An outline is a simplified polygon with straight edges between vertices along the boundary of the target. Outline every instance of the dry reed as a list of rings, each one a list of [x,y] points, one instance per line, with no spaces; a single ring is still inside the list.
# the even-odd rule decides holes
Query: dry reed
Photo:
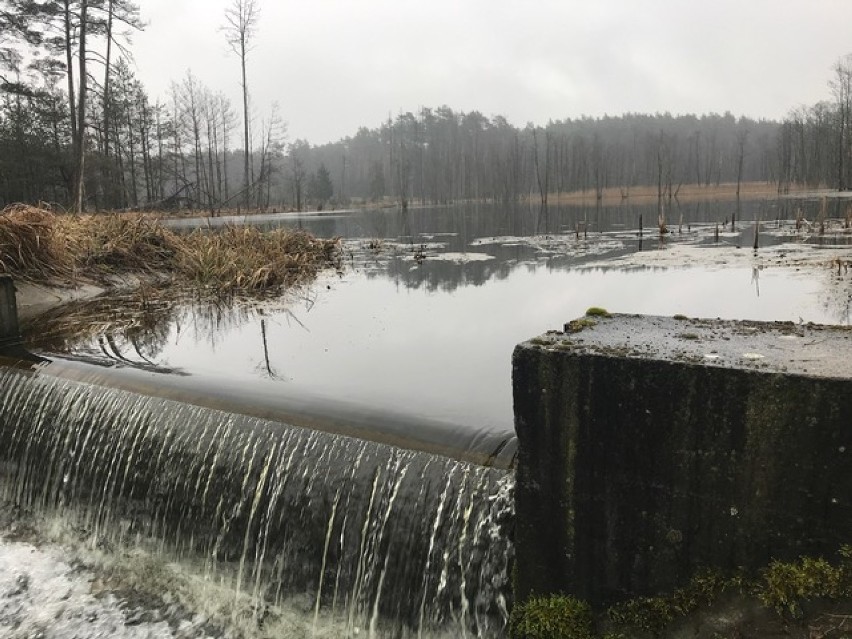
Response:
[[[73,266],[59,238],[55,232],[56,216],[49,211],[21,205],[6,207],[0,214],[0,273],[6,273],[30,280],[46,280],[56,277],[65,277],[72,272]]]
[[[197,230],[187,234],[176,234],[149,216],[89,215],[78,216],[58,215],[45,209],[16,204],[0,212],[0,273],[7,273],[24,280],[46,282],[61,282],[83,277],[102,281],[116,275],[139,274],[156,274],[170,277],[176,284],[213,289],[219,292],[263,292],[294,284],[316,275],[318,271],[336,260],[339,243],[335,240],[320,240],[303,231],[279,230],[264,232],[252,227],[226,227],[220,230]]]

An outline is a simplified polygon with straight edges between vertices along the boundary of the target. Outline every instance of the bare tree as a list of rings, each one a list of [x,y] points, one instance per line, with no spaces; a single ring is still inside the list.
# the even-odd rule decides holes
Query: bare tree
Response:
[[[202,151],[202,119],[204,115],[204,105],[207,88],[200,84],[196,77],[188,70],[185,78],[181,87],[181,109],[190,133],[192,137],[195,174],[195,182],[194,197],[196,205],[203,205],[206,200],[207,205],[212,206],[209,194],[208,178]]]
[[[535,176],[539,189],[541,201],[541,211],[546,212],[548,205],[549,181],[549,165],[551,141],[551,133],[545,130],[545,139],[544,158],[543,163],[540,159],[539,140],[538,142],[537,127],[531,124],[527,126],[531,130],[533,143],[533,157]]]
[[[219,191],[223,194],[223,201],[230,202],[228,172],[228,161],[230,132],[234,129],[236,116],[234,112],[231,104],[227,97],[220,93],[216,96],[220,117],[222,140],[222,182],[219,187]]]
[[[291,173],[290,180],[293,198],[296,210],[300,212],[302,211],[304,185],[306,174],[304,159],[311,151],[310,144],[304,140],[297,140],[289,145],[290,163],[290,169]]]
[[[75,170],[73,206],[74,211],[79,213],[84,210],[85,159],[87,90],[88,86],[88,77],[86,65],[87,60],[86,49],[88,0],[81,0],[80,4],[79,49],[79,97],[77,107],[77,121],[76,138],[74,142]]]
[[[273,173],[277,170],[276,161],[280,165],[283,159],[286,141],[286,131],[287,125],[280,118],[277,102],[273,102],[269,120],[262,125],[264,129],[261,143],[260,156],[260,172],[257,182],[259,186],[257,193],[257,208],[265,208],[270,206],[272,178]]]
[[[736,132],[737,158],[737,176],[736,197],[740,197],[742,178],[743,180],[743,170],[749,131],[747,122],[743,119],[741,119]]]
[[[70,0],[63,0],[63,12],[64,44],[65,60],[67,75],[67,88],[72,138],[76,145],[77,135],[77,121],[75,91],[73,59],[73,44],[74,30],[72,9]]]
[[[260,13],[258,3],[254,0],[232,0],[232,4],[225,12],[226,25],[223,29],[229,46],[234,53],[239,56],[241,67],[241,86],[243,95],[244,135],[244,203],[248,208],[250,199],[250,149],[248,91],[246,75],[246,61],[251,39],[256,31]]]
[[[852,53],[838,60],[834,67],[834,79],[829,83],[837,104],[838,130],[837,141],[838,146],[837,159],[837,190],[844,190],[848,187],[847,180],[848,165],[846,161],[849,154],[850,138],[849,131],[852,114]]]
[[[110,100],[112,68],[112,49],[114,44],[118,46],[125,58],[130,58],[130,52],[117,41],[113,24],[117,21],[135,30],[141,30],[143,25],[139,17],[139,6],[128,0],[105,0],[105,5],[101,8],[106,14],[103,25],[106,48],[104,63],[104,76],[102,92],[103,114],[103,154],[108,157],[110,153],[109,137],[110,127],[109,121],[111,109]]]

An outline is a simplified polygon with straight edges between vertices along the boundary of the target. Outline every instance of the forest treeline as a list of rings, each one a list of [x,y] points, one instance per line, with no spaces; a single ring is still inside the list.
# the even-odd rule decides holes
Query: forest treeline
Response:
[[[676,196],[682,184],[712,185],[758,181],[776,184],[780,192],[796,185],[845,189],[852,184],[852,56],[837,61],[826,101],[794,110],[784,122],[738,118],[729,113],[703,115],[639,114],[558,120],[542,125],[515,126],[503,117],[456,111],[446,106],[396,114],[374,128],[361,128],[354,135],[330,144],[312,145],[306,140],[288,140],[283,116],[277,107],[262,115],[251,113],[246,72],[248,44],[257,26],[257,0],[234,0],[224,17],[226,41],[241,62],[243,103],[235,107],[226,95],[201,83],[191,72],[173,82],[167,95],[150,97],[131,65],[131,32],[144,28],[137,5],[129,0],[0,0],[0,206],[13,202],[52,202],[74,210],[189,207],[214,211],[240,207],[301,209],[345,204],[353,200],[434,203],[470,200],[513,202],[531,196],[546,204],[549,197],[579,190],[600,195],[607,188],[653,187],[660,196]]]

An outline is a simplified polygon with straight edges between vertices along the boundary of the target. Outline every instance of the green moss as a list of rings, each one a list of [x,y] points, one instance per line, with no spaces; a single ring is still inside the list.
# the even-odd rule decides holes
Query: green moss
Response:
[[[617,627],[633,629],[657,635],[676,618],[676,611],[669,601],[661,597],[640,597],[619,604],[608,611],[609,618]]]
[[[742,576],[724,577],[718,571],[705,570],[697,573],[686,587],[677,589],[667,596],[642,597],[619,603],[608,610],[607,615],[610,621],[619,627],[643,631],[657,636],[674,620],[688,615],[701,607],[712,605],[723,593],[733,591],[742,591],[745,586],[745,581]]]
[[[673,317],[673,319],[681,321],[688,320],[688,317],[682,314],[675,314]]]
[[[696,573],[687,585],[668,594],[651,597],[639,597],[616,604],[597,617],[597,623],[607,627],[602,639],[613,639],[636,636],[661,636],[672,623],[720,602],[723,596],[735,594],[748,596],[785,617],[801,618],[803,603],[815,600],[846,601],[852,598],[852,544],[840,548],[839,561],[834,563],[822,558],[803,557],[793,562],[774,561],[755,578],[750,579],[741,573],[725,575],[718,571],[706,570]],[[588,604],[574,597],[562,595],[553,595],[548,597],[534,597],[515,605],[509,620],[509,636],[513,639],[592,639],[600,636],[593,631],[596,615]]]
[[[653,597],[641,597],[619,603],[607,610],[607,618],[619,630],[633,630],[658,636],[674,621],[715,603],[726,593],[737,593],[755,596],[762,605],[773,609],[782,616],[801,617],[803,603],[810,600],[823,599],[839,601],[852,598],[852,546],[844,546],[839,553],[841,560],[838,564],[832,564],[824,559],[802,558],[795,562],[774,562],[755,579],[748,579],[742,574],[724,576],[716,571],[705,571],[697,573],[688,585],[669,594]]]
[[[611,315],[606,309],[599,307],[591,307],[586,310],[585,315],[588,316],[607,317],[611,317]]]
[[[533,597],[526,601],[515,605],[512,611],[509,624],[511,639],[592,639],[594,635],[592,629],[592,611],[588,604],[570,596],[553,595],[546,597]]]
[[[542,338],[534,338],[530,340],[531,345],[542,346],[550,345],[552,341]]]
[[[582,318],[580,319],[573,320],[566,325],[568,332],[574,333],[579,332],[585,329],[596,325],[597,323],[595,320],[587,318]]]
[[[824,559],[803,557],[795,562],[784,562],[774,561],[763,573],[755,588],[755,593],[762,604],[773,609],[780,615],[796,618],[801,617],[803,603],[810,600],[821,599],[839,600],[852,597],[852,547],[844,546],[840,552],[843,561],[838,565],[833,565]]]
[[[791,562],[775,561],[757,577],[748,580],[743,574],[723,575],[720,571],[706,570],[696,573],[687,585],[668,594],[652,597],[640,597],[619,603],[606,610],[604,616],[596,615],[588,604],[570,596],[533,597],[524,602],[516,604],[512,611],[509,624],[511,639],[591,639],[600,636],[593,631],[596,617],[599,626],[605,626],[607,631],[602,639],[619,639],[636,636],[661,636],[671,623],[718,603],[724,595],[736,594],[754,597],[763,605],[786,617],[801,617],[803,603],[812,600],[846,601],[852,598],[852,545],[845,545],[839,552],[839,562],[833,563],[821,558],[804,558]]]
[[[677,335],[678,338],[689,340],[697,340],[699,339],[699,335],[694,333],[682,333]]]

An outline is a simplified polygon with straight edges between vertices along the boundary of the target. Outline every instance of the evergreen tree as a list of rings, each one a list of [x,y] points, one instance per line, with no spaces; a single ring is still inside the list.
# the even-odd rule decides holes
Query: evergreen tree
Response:
[[[333,187],[330,174],[324,163],[321,163],[316,171],[312,176],[309,184],[310,198],[316,202],[321,207],[333,197]]]

